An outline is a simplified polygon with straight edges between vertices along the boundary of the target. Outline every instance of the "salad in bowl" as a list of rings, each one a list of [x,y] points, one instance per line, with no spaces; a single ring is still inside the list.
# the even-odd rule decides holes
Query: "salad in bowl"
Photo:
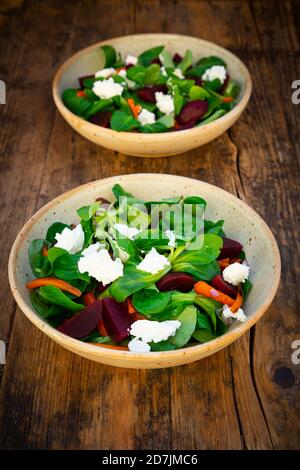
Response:
[[[240,242],[227,237],[223,229],[223,220],[212,221],[205,217],[206,200],[197,195],[179,196],[147,201],[141,200],[117,183],[112,188],[114,199],[109,201],[101,196],[76,210],[81,222],[76,225],[57,220],[47,228],[44,238],[33,239],[29,246],[29,262],[34,278],[27,282],[32,305],[40,317],[57,330],[72,338],[104,348],[144,353],[175,350],[208,342],[224,334],[232,323],[248,321],[242,306],[251,288],[251,270]]]
[[[68,109],[81,118],[99,126],[117,131],[148,133],[158,133],[185,130],[212,122],[229,112],[236,104],[240,89],[236,81],[231,79],[225,61],[219,56],[193,57],[192,51],[188,49],[183,56],[177,53],[171,54],[164,45],[152,47],[137,55],[129,53],[123,59],[113,46],[107,44],[101,46],[105,59],[105,66],[91,75],[78,77],[78,87],[64,89],[62,96],[63,102]]]

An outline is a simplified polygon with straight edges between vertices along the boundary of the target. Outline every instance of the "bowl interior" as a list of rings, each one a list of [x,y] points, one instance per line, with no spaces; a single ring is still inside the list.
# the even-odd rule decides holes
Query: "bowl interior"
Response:
[[[104,56],[102,51],[100,45],[105,44],[111,44],[124,59],[127,54],[138,55],[147,49],[160,45],[165,45],[167,50],[173,55],[176,51],[183,56],[187,48],[191,50],[195,61],[205,56],[216,55],[224,59],[228,67],[230,77],[238,82],[241,88],[239,100],[243,97],[248,83],[250,79],[247,69],[241,61],[233,54],[229,51],[213,43],[197,38],[186,36],[170,34],[144,34],[140,35],[134,35],[115,38],[95,44],[82,50],[70,58],[63,66],[59,75],[57,85],[57,90],[60,96],[64,89],[71,87],[78,87],[78,77],[93,74],[104,67]]]
[[[27,316],[40,328],[63,345],[66,341],[80,344],[82,354],[85,347],[97,349],[94,355],[105,355],[107,351],[66,337],[45,323],[31,307],[28,292],[24,285],[28,280],[33,278],[28,261],[28,248],[31,241],[36,238],[44,238],[48,226],[56,221],[71,223],[77,222],[76,209],[81,206],[89,204],[97,197],[101,196],[112,201],[112,187],[117,181],[139,198],[146,200],[153,199],[153,187],[155,187],[155,198],[160,198],[179,195],[200,195],[207,200],[206,218],[214,220],[223,219],[225,223],[224,228],[227,236],[237,239],[243,244],[250,266],[250,278],[253,283],[253,288],[245,304],[244,310],[249,319],[245,324],[237,323],[231,326],[228,332],[224,336],[205,344],[192,347],[184,350],[186,357],[195,349],[204,350],[209,345],[210,353],[215,349],[220,349],[220,341],[222,337],[222,347],[226,346],[255,323],[264,312],[272,300],[278,287],[280,272],[280,261],[278,249],[274,237],[262,219],[248,206],[234,196],[212,185],[188,178],[172,175],[150,174],[137,174],[114,177],[90,183],[75,189],[57,198],[45,206],[30,219],[21,231],[12,249],[9,268],[10,281],[13,292],[19,305]],[[164,357],[177,355],[181,350],[168,352],[154,353]],[[116,355],[129,353],[113,351]]]

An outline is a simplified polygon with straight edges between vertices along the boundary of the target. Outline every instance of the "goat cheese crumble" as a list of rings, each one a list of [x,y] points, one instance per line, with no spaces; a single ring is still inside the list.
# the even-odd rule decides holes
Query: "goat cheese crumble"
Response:
[[[135,227],[129,227],[128,225],[120,223],[116,223],[118,224],[114,224],[114,228],[122,235],[132,240],[134,239],[134,237],[140,233],[140,230]]]
[[[177,78],[181,79],[184,79],[185,78],[181,70],[182,69],[176,68],[173,73],[173,76],[174,74]]]
[[[107,99],[111,98],[115,96],[121,96],[123,92],[123,87],[121,84],[117,83],[111,78],[109,78],[109,79],[101,81],[96,81],[93,86],[93,92],[102,99]]]
[[[163,92],[156,92],[155,95],[156,103],[159,110],[164,114],[170,114],[174,112],[174,103],[173,98],[171,95],[162,93]]]
[[[151,349],[149,344],[137,338],[133,338],[128,344],[128,347],[129,351],[134,352],[139,352],[143,353],[146,352],[150,352]]]
[[[249,274],[249,266],[242,264],[236,262],[231,264],[223,270],[223,273],[222,273],[224,280],[235,286],[239,285],[240,283],[244,283],[247,278],[248,280]]]
[[[125,65],[133,65],[133,66],[137,64],[138,60],[137,57],[134,56],[129,54],[129,56],[128,54],[125,60]]]
[[[212,81],[218,78],[222,85],[223,85],[226,79],[227,74],[226,69],[224,66],[220,65],[214,65],[205,71],[203,75],[202,74],[202,79],[205,81]]]
[[[151,112],[144,108],[143,108],[139,114],[138,115],[138,121],[143,125],[156,123],[154,122],[156,121],[155,114]]]
[[[168,245],[168,246],[173,247],[175,247],[176,237],[173,231],[171,230],[167,230],[166,229],[165,234],[169,240]]]
[[[138,320],[132,324],[130,330],[130,334],[136,338],[134,339],[140,339],[142,342],[147,343],[152,342],[157,343],[166,340],[171,336],[174,336],[177,330],[181,326],[181,322],[177,320],[168,320],[160,322],[156,321],[146,320]]]
[[[159,254],[155,248],[153,247],[150,251],[150,252],[146,254],[145,258],[136,266],[138,270],[139,270],[153,274],[155,274],[162,270],[167,266],[170,266],[170,263],[167,258],[163,255]]]
[[[96,243],[96,244],[89,246],[88,249],[84,250],[83,255],[78,262],[78,269],[80,273],[87,273],[105,286],[105,285],[109,284],[123,275],[123,271],[124,267],[123,264],[119,258],[115,260],[112,259],[107,249],[103,249],[100,243]]]
[[[232,318],[236,320],[241,322],[245,322],[247,320],[247,316],[245,315],[243,310],[240,307],[237,312],[232,312],[229,306],[224,304],[222,314],[225,319]]]
[[[54,246],[60,248],[67,250],[70,254],[74,254],[82,250],[84,242],[84,233],[81,224],[79,224],[72,230],[67,227],[60,233],[56,233],[55,238],[57,242]]]
[[[96,72],[95,75],[96,78],[104,78],[106,79],[110,77],[116,73],[116,72],[115,68],[111,67],[109,68],[105,68],[101,70]]]

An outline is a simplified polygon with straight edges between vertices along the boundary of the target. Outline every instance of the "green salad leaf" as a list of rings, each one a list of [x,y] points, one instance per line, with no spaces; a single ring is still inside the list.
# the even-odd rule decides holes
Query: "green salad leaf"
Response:
[[[31,242],[29,248],[28,253],[30,266],[34,275],[38,278],[46,277],[50,275],[52,270],[51,264],[47,256],[42,255],[42,250],[44,246],[48,248],[51,246],[48,240],[41,239],[36,239]]]
[[[108,68],[114,66],[117,59],[117,55],[115,50],[114,47],[113,47],[109,45],[102,45],[101,48],[104,54],[105,58],[105,63],[104,68]]]
[[[143,53],[138,56],[138,63],[143,66],[146,67],[150,65],[154,59],[158,58],[158,57],[163,50],[164,48],[164,46],[157,46],[143,52]]]

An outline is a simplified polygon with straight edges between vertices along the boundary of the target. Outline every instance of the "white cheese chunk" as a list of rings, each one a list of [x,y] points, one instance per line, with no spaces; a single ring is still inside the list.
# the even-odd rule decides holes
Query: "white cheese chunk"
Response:
[[[132,239],[142,231],[140,230],[135,227],[129,227],[128,225],[121,223],[116,223],[118,224],[114,224],[114,228],[122,235],[132,240],[134,240]]]
[[[160,322],[156,321],[146,320],[138,320],[132,324],[130,330],[130,334],[146,343],[152,342],[157,343],[161,341],[167,340],[170,336],[174,336],[177,329],[181,326],[181,322],[177,320],[168,320]]]
[[[81,254],[84,256],[90,255],[95,253],[99,251],[101,250],[99,249],[105,248],[105,245],[99,242],[95,242],[97,243],[91,245],[85,249],[83,250]]]
[[[155,95],[156,103],[159,110],[164,114],[170,114],[174,112],[174,101],[172,96],[168,94],[164,94],[161,92],[156,92]]]
[[[224,304],[222,313],[225,319],[226,318],[232,318],[236,320],[241,322],[245,322],[247,320],[247,316],[245,315],[243,310],[240,307],[237,312],[233,313],[229,307],[227,306],[229,305],[225,305]]]
[[[160,69],[162,75],[164,76],[168,76],[166,70],[164,66],[161,66]]]
[[[128,347],[129,351],[134,352],[146,353],[151,351],[149,350],[151,349],[149,344],[143,341],[136,338],[134,338],[128,343]]]
[[[155,274],[164,269],[165,267],[170,265],[170,263],[166,257],[158,253],[156,249],[153,247],[150,251],[150,252],[146,254],[145,258],[137,265],[137,269],[143,271],[153,274]]]
[[[128,54],[125,60],[125,65],[136,65],[138,61],[137,57],[134,56],[129,54],[129,56]]]
[[[246,278],[247,280],[249,276],[249,266],[242,264],[236,262],[231,264],[223,270],[223,273],[222,273],[224,280],[235,286],[245,282]]]
[[[169,240],[168,245],[168,246],[173,247],[175,247],[176,237],[173,231],[171,230],[167,230],[166,229],[165,234]]]
[[[88,253],[81,257],[78,262],[78,269],[80,273],[87,273],[105,286],[105,285],[109,284],[123,275],[123,271],[124,267],[120,259],[113,260],[110,255],[107,249],[100,249],[100,251],[94,250],[94,253],[90,246]]]
[[[79,224],[72,230],[66,227],[61,233],[56,233],[55,238],[57,242],[54,246],[60,248],[67,250],[69,253],[73,254],[78,252],[82,250],[84,242],[84,233],[81,224]]]
[[[222,85],[223,85],[226,79],[227,74],[226,69],[224,66],[220,65],[214,65],[205,71],[203,75],[202,74],[202,79],[205,81],[212,81],[218,78]]]
[[[109,67],[111,68],[105,68],[101,70],[96,72],[95,75],[96,78],[105,78],[105,79],[110,77],[116,73],[116,72],[115,68]]]
[[[93,86],[93,92],[102,99],[108,99],[113,97],[122,95],[124,89],[122,85],[118,83],[114,82],[113,78],[109,78],[109,79],[101,81],[96,81]]]
[[[156,119],[155,114],[143,108],[139,114],[138,116],[138,120],[142,125],[151,124],[155,123]]]
[[[181,70],[182,69],[176,68],[173,73],[176,76],[180,79],[184,79],[185,78]]]
[[[127,74],[125,69],[121,69],[118,73],[118,75],[124,78],[126,78],[126,76]]]

